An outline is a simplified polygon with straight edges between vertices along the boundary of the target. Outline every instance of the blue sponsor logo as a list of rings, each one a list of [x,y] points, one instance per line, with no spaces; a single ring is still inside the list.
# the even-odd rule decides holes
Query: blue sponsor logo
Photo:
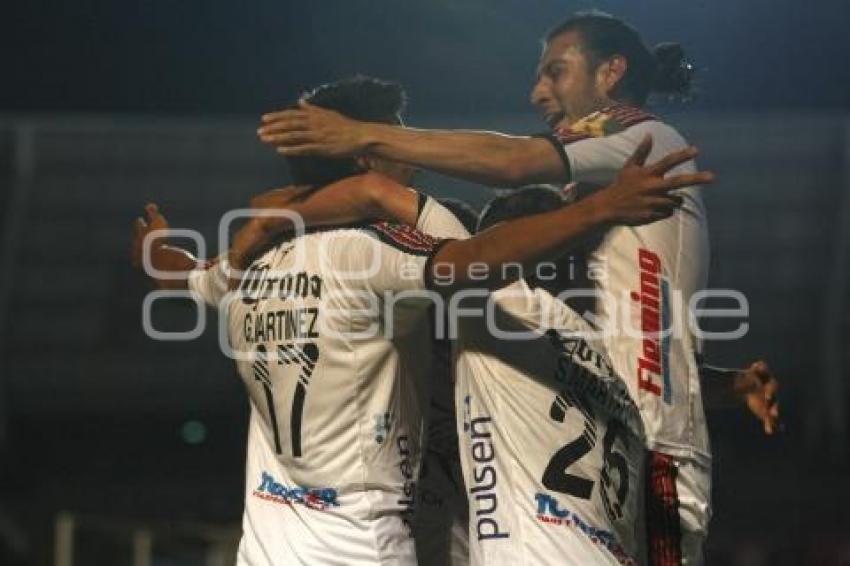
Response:
[[[297,504],[302,504],[311,509],[323,510],[329,507],[336,507],[340,505],[337,499],[337,490],[333,488],[320,488],[290,487],[276,481],[272,475],[266,472],[262,472],[261,483],[253,492],[254,496],[265,500],[288,505]]]
[[[607,549],[617,560],[621,564],[629,566],[636,566],[636,561],[628,554],[623,546],[618,541],[614,533],[595,526],[584,520],[577,514],[562,506],[560,502],[553,496],[543,493],[535,493],[535,499],[537,510],[537,519],[541,522],[553,525],[571,527],[583,534],[594,544]]]
[[[387,412],[379,414],[373,415],[374,423],[374,437],[377,444],[382,444],[388,436],[393,424],[393,418],[391,413]]]

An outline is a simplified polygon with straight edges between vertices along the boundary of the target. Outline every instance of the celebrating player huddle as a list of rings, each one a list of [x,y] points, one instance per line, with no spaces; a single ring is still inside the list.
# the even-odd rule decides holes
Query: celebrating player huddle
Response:
[[[305,95],[297,106],[265,116],[258,135],[286,157],[294,185],[259,195],[251,205],[274,213],[256,215],[236,234],[229,251],[203,264],[150,232],[168,227],[154,206],[136,226],[137,254],[146,238],[154,268],[173,273],[165,285],[187,289],[226,316],[230,349],[251,401],[242,538],[238,564],[700,564],[710,516],[710,453],[701,388],[735,390],[772,432],[777,416],[774,381],[767,371],[719,372],[701,364],[699,337],[684,321],[691,298],[706,285],[708,258],[706,218],[698,186],[712,182],[712,174],[695,170],[695,152],[672,128],[641,108],[651,90],[682,91],[690,75],[680,49],[666,45],[653,56],[633,29],[611,16],[594,13],[574,16],[547,35],[532,96],[552,130],[541,136],[519,137],[483,132],[414,130],[399,125],[405,97],[399,86],[363,77],[325,85]],[[535,192],[519,190],[488,207],[473,237],[450,211],[433,199],[408,188],[414,166],[493,185],[553,184],[546,206]],[[567,260],[579,253],[603,275],[592,278],[590,313],[576,312],[568,299],[577,293]]]

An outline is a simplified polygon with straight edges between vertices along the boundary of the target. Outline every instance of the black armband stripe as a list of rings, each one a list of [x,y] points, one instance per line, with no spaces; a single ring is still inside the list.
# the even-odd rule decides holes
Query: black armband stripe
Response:
[[[570,163],[564,145],[557,136],[551,133],[542,133],[531,136],[533,137],[547,140],[554,148],[558,154],[564,166],[564,170],[566,175],[566,182],[570,182],[572,179],[572,173]]]
[[[421,192],[418,193],[417,206],[416,225],[418,226],[422,213],[426,204],[427,204],[428,196]]]

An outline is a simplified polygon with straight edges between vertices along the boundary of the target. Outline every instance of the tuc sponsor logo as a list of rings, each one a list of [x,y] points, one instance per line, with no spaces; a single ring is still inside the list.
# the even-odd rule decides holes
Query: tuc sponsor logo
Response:
[[[575,513],[563,507],[555,497],[544,493],[535,493],[537,520],[552,525],[569,527],[581,533],[591,542],[608,550],[617,560],[621,564],[628,566],[636,566],[637,562],[630,556],[618,541],[614,533],[590,524]]]

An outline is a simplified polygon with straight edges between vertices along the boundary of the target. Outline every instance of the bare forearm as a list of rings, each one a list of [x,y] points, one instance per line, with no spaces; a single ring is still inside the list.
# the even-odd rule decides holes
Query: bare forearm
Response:
[[[383,175],[372,173],[369,174],[350,178],[315,192],[302,201],[293,203],[292,210],[301,214],[306,225],[342,224],[361,222],[373,219],[384,219],[405,224],[416,225],[418,192],[402,185]]]
[[[362,125],[365,144],[368,151],[378,156],[482,184],[501,186],[518,186],[535,183],[567,181],[566,172],[560,157],[548,141],[539,138],[519,137],[490,132],[425,130],[371,123]]]
[[[406,224],[416,223],[417,193],[385,176],[373,173],[348,178],[316,190],[310,190],[300,187],[291,187],[269,191],[251,199],[251,207],[268,210],[285,209],[300,216],[306,226],[317,226],[360,222],[375,218],[387,219]],[[270,217],[269,224],[279,229],[292,229],[292,223],[285,217]]]
[[[300,217],[304,227],[355,223],[377,218],[381,218],[412,225],[416,223],[418,193],[380,174],[371,173],[366,175],[351,177],[317,190],[311,190],[300,187],[290,187],[269,191],[253,198],[250,203],[254,208],[270,211],[278,210],[290,213],[255,217],[237,233],[231,246],[230,260],[233,267],[242,267],[245,262],[280,234],[294,229],[293,215]]]
[[[518,274],[516,269],[503,269],[504,264],[517,263],[522,266],[521,273],[531,273],[539,262],[556,259],[568,248],[589,235],[608,226],[611,221],[606,211],[596,205],[593,199],[589,198],[578,203],[550,212],[527,217],[494,226],[470,239],[454,241],[445,245],[435,256],[429,276],[434,290],[449,292],[462,288],[478,285],[492,290],[500,288],[512,282]]]
[[[151,249],[150,255],[151,265],[156,272],[162,272],[168,276],[158,274],[150,276],[160,289],[177,290],[183,290],[188,288],[188,273],[198,266],[198,260],[191,254],[185,250],[164,244],[155,244]]]

